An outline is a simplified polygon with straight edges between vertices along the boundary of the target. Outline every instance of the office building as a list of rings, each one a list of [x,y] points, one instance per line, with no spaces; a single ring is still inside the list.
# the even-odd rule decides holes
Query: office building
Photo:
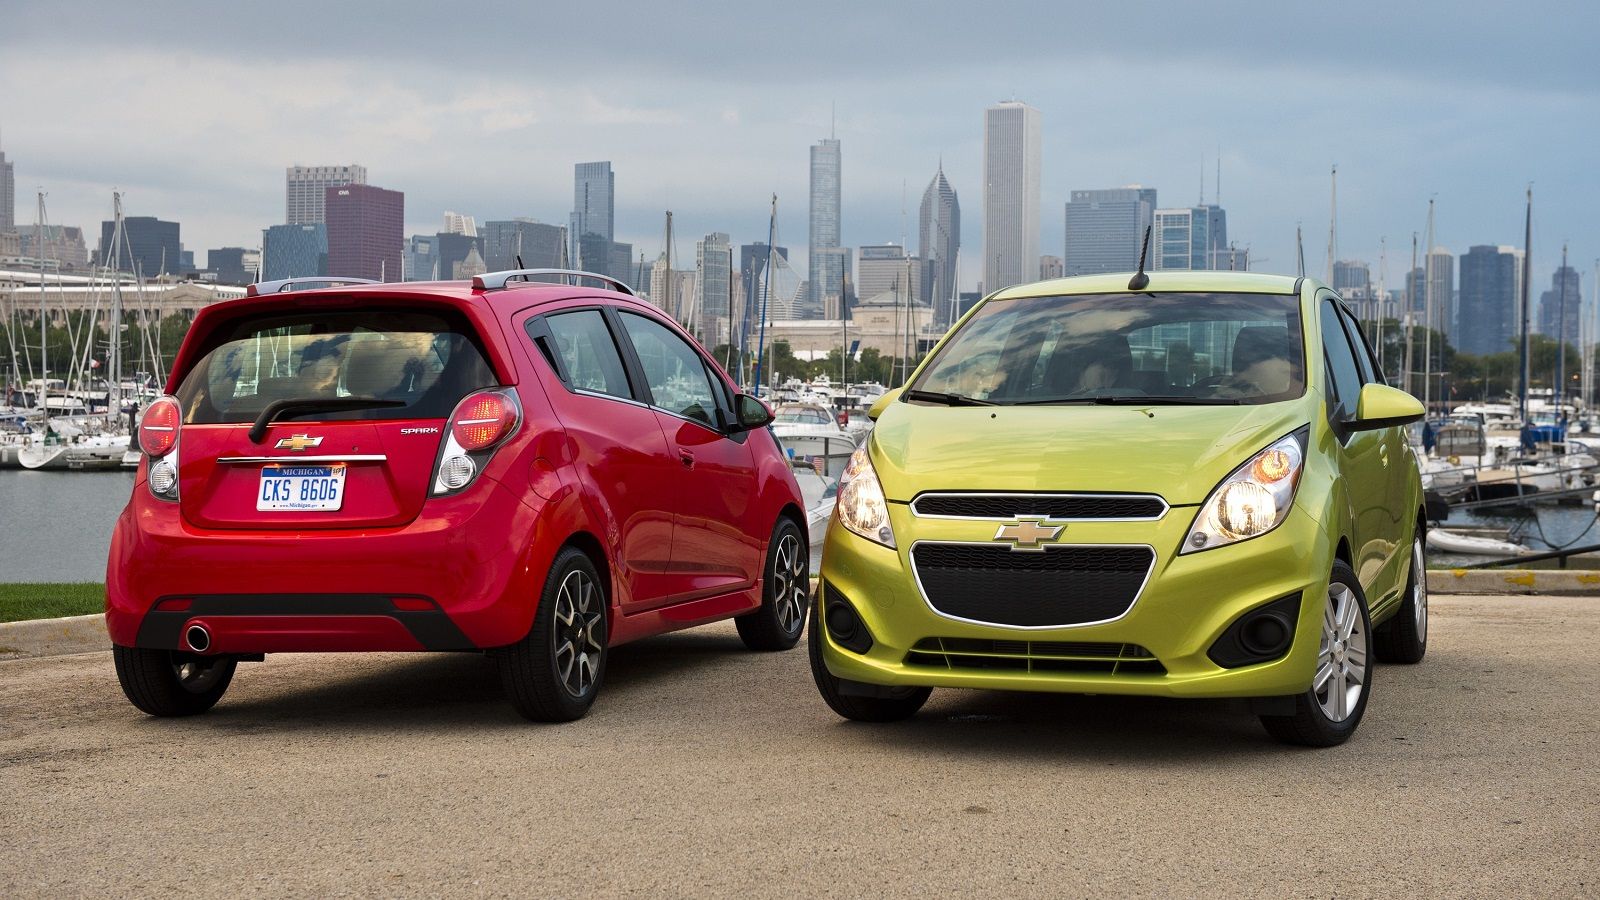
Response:
[[[328,245],[328,275],[368,278],[383,281],[400,281],[403,277],[402,253],[405,247],[403,235],[404,193],[369,185],[353,183],[345,186],[326,188],[325,205]]]
[[[1040,280],[1054,279],[1064,277],[1065,272],[1064,261],[1061,257],[1050,255],[1045,255],[1040,257],[1039,270],[1039,276]]]
[[[1569,266],[1558,267],[1553,275],[1551,288],[1543,292],[1540,300],[1537,331],[1551,338],[1564,341],[1575,346],[1580,344],[1581,300],[1581,280],[1577,270]]]
[[[609,276],[632,286],[631,276],[637,267],[633,257],[633,247],[632,243],[617,242],[613,241],[610,245],[609,256],[609,264],[605,272]]]
[[[1371,282],[1369,264],[1358,260],[1339,260],[1334,263],[1332,288],[1347,300],[1357,292],[1364,292],[1368,290]]]
[[[948,324],[952,298],[956,292],[957,266],[960,243],[960,209],[957,194],[944,175],[941,164],[924,193],[919,214],[919,256],[924,262],[925,272],[920,299],[931,304],[936,310],[935,319],[940,324]]]
[[[366,184],[367,172],[364,166],[355,165],[339,166],[291,166],[286,169],[286,224],[325,224],[325,200],[327,188],[353,184]]]
[[[810,190],[807,298],[811,308],[842,307],[840,288],[846,260],[841,252],[841,196],[842,162],[840,141],[835,138],[821,139],[810,148]]]
[[[148,279],[183,270],[179,223],[163,221],[152,217],[124,217],[123,222],[123,239],[119,247],[113,247],[114,221],[103,221],[97,259],[124,272],[134,272]]]
[[[438,280],[458,280],[457,267],[466,260],[474,246],[479,242],[477,238],[470,237],[462,233],[441,232],[434,234],[435,259],[437,264]]]
[[[1459,317],[1454,344],[1459,351],[1475,354],[1501,353],[1510,350],[1520,327],[1517,320],[1520,280],[1521,253],[1513,247],[1480,245],[1472,247],[1459,258]]]
[[[295,277],[326,275],[328,250],[326,226],[322,224],[309,224],[289,225],[273,225],[263,231],[262,280],[273,280]]]
[[[443,215],[444,222],[443,233],[459,234],[474,237],[479,236],[474,216],[460,214],[446,210]]]
[[[1426,256],[1427,276],[1426,293],[1432,304],[1434,328],[1447,336],[1454,334],[1458,314],[1455,297],[1455,257],[1443,248],[1435,247]]]
[[[16,231],[15,202],[16,204],[14,162],[7,160],[4,152],[0,149],[0,231]]]
[[[574,206],[570,217],[569,256],[577,268],[607,274],[611,265],[611,244],[615,235],[615,181],[611,163],[607,161],[576,163],[574,171]]]
[[[1039,111],[1019,101],[1006,101],[985,110],[984,153],[984,193],[983,290],[990,292],[1034,280],[1039,253],[1041,169],[1041,117]]]
[[[82,229],[74,226],[46,225],[42,230],[34,227],[19,228],[19,255],[30,258],[56,261],[62,270],[84,269],[89,265],[89,252]]]
[[[207,250],[207,270],[214,274],[216,283],[230,285],[245,285],[256,281],[256,272],[260,257],[258,251],[237,247],[229,247]]]
[[[695,244],[697,277],[696,288],[696,306],[701,322],[709,323],[712,318],[726,319],[730,312],[730,295],[732,272],[732,256],[729,236],[719,231],[707,235]]]
[[[453,268],[453,279],[458,280],[468,280],[475,276],[484,274],[488,271],[483,258],[480,253],[477,240],[473,242],[465,259],[455,264]]]
[[[857,263],[856,292],[864,303],[887,293],[901,297],[903,302],[909,298],[921,298],[923,267],[919,258],[907,256],[902,246],[890,243],[878,245],[862,245]],[[840,319],[831,308],[823,318]]]
[[[1152,243],[1148,268],[1160,270],[1216,270],[1220,261],[1225,269],[1233,253],[1227,242],[1225,211],[1214,204],[1187,208],[1157,209],[1154,214]]]
[[[501,271],[519,268],[566,268],[567,237],[568,229],[564,226],[544,224],[528,218],[486,222],[480,230],[483,241],[483,256],[490,271]],[[517,260],[519,255],[523,264],[519,266]]]
[[[403,277],[405,281],[428,281],[448,278],[447,270],[442,274],[437,262],[439,257],[438,238],[436,234],[420,234],[411,236],[407,241],[403,259]]]
[[[1123,188],[1072,191],[1065,207],[1064,273],[1070,276],[1134,271],[1137,267],[1147,227],[1151,226],[1157,205],[1157,189],[1131,185]]]

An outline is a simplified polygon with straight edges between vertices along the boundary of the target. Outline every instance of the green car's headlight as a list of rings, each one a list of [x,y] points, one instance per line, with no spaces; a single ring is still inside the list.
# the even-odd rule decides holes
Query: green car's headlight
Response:
[[[1262,535],[1277,527],[1286,517],[1295,495],[1302,471],[1309,428],[1302,428],[1272,444],[1234,471],[1216,487],[1203,505],[1191,531],[1180,549],[1180,553],[1190,553],[1225,545]]]
[[[836,506],[837,513],[843,526],[857,535],[891,548],[896,546],[888,512],[886,499],[869,457],[867,448],[864,444],[853,453],[841,477]]]

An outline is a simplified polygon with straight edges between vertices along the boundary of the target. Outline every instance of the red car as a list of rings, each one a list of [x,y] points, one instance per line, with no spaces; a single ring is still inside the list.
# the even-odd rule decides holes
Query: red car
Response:
[[[197,316],[174,362],[168,392],[147,409],[137,434],[144,454],[130,501],[115,527],[108,562],[107,619],[119,681],[134,706],[159,717],[204,712],[222,697],[239,662],[277,651],[483,651],[496,658],[512,705],[530,720],[572,720],[586,713],[603,681],[608,648],[639,638],[732,617],[747,647],[788,650],[803,630],[808,598],[808,541],[802,496],[772,433],[768,407],[743,394],[685,331],[618,282],[614,291],[525,280],[564,272],[527,270],[478,276],[469,283],[356,284],[354,279],[309,279],[339,287],[293,291],[296,280],[258,284],[247,298],[208,307]]]

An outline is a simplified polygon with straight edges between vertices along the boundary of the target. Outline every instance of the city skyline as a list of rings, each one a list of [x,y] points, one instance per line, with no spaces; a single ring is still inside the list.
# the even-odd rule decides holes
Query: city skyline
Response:
[[[183,42],[129,10],[91,4],[85,23],[66,33],[47,5],[13,3],[0,42],[0,83],[24,85],[36,71],[52,72],[51,91],[9,91],[1,108],[7,160],[15,163],[19,225],[29,225],[34,190],[47,189],[52,223],[89,228],[109,216],[111,189],[123,188],[128,212],[183,222],[186,245],[197,249],[258,244],[260,229],[280,220],[284,165],[359,160],[380,182],[408,192],[406,234],[433,232],[442,209],[469,211],[481,221],[531,217],[560,224],[570,210],[570,165],[586,159],[611,159],[628,177],[617,198],[617,240],[658,249],[661,210],[675,209],[683,236],[725,231],[741,241],[765,240],[768,199],[779,194],[778,242],[804,250],[807,209],[805,146],[829,128],[831,106],[838,100],[837,136],[851,150],[841,244],[857,246],[906,238],[901,197],[942,160],[952,186],[971,197],[983,187],[976,111],[1008,95],[1022,96],[1044,113],[1041,253],[1060,252],[1062,207],[1072,191],[1138,182],[1161,187],[1169,203],[1199,194],[1201,169],[1213,203],[1218,149],[1230,229],[1261,271],[1294,271],[1296,225],[1304,227],[1308,271],[1324,272],[1330,163],[1340,167],[1339,254],[1377,264],[1380,239],[1387,237],[1391,274],[1410,231],[1423,232],[1428,197],[1438,197],[1437,245],[1521,244],[1522,190],[1535,183],[1534,278],[1547,284],[1565,240],[1580,273],[1600,254],[1600,235],[1587,212],[1598,179],[1584,149],[1600,108],[1600,92],[1579,35],[1598,20],[1593,6],[1533,2],[1508,30],[1480,4],[1439,4],[1397,23],[1376,3],[1355,3],[1337,18],[1223,2],[1201,11],[1140,4],[1074,13],[1074,53],[1059,54],[1059,40],[1025,33],[998,45],[974,11],[955,11],[935,25],[900,23],[890,12],[850,10],[862,26],[820,42],[810,19],[788,38],[807,52],[764,55],[752,77],[735,81],[711,67],[699,15],[646,28],[621,15],[615,26],[638,52],[570,78],[557,63],[582,57],[574,48],[549,47],[540,66],[506,73],[491,61],[439,53],[453,27],[418,33],[360,6],[316,11],[331,27],[311,34],[290,27],[302,5],[291,2],[244,47],[221,39],[239,29],[242,13],[186,17]],[[895,68],[863,47],[864,35],[891,29],[911,27],[927,61]],[[123,69],[141,76],[109,110],[96,61],[113,48]],[[1004,3],[985,15],[1049,18],[1047,5]],[[1204,79],[1165,51],[1204,46]],[[331,40],[339,23],[359,18],[371,29],[361,42]],[[542,18],[541,27],[575,26],[582,17],[562,9]],[[962,290],[978,281],[976,252],[963,255]],[[1561,142],[1545,139],[1537,121],[1570,122]],[[151,117],[147,111],[180,96],[183,115]],[[1294,35],[1313,34],[1336,53],[1310,53]],[[1343,138],[1350,127],[1382,129],[1382,141]],[[982,227],[974,204],[967,222],[971,250]],[[105,114],[70,117],[60,111],[74,105]],[[532,14],[506,11],[505,28]],[[1127,33],[1139,34],[1139,52],[1127,51]]]

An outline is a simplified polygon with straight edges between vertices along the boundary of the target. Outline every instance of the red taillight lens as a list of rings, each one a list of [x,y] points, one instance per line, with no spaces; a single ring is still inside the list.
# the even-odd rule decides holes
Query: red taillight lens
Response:
[[[517,419],[517,410],[505,396],[491,392],[480,392],[465,399],[457,407],[451,423],[452,433],[457,443],[466,451],[473,452],[491,447],[509,434]]]
[[[176,445],[181,421],[181,411],[177,400],[169,396],[157,399],[147,408],[139,427],[139,445],[150,457],[161,457],[170,452]]]

